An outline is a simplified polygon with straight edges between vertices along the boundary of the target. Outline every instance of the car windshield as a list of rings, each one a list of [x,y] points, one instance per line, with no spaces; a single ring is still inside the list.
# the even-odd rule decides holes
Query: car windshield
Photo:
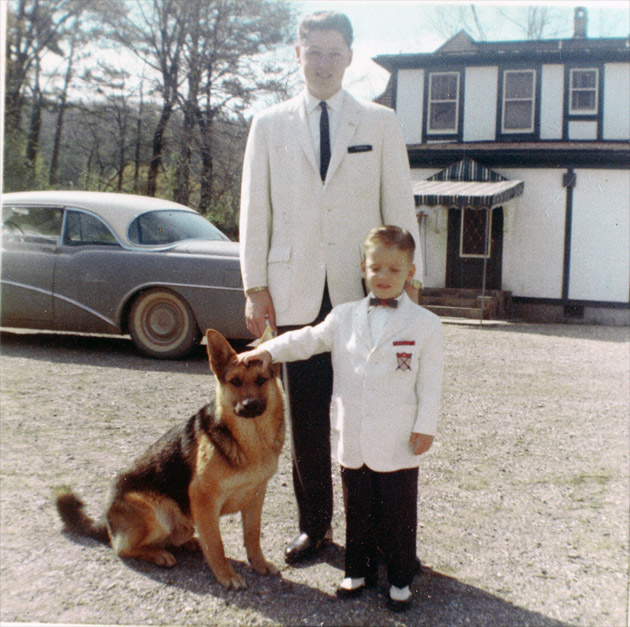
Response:
[[[129,240],[134,243],[142,245],[166,245],[192,239],[213,240],[225,240],[229,239],[217,228],[199,214],[174,210],[160,210],[146,213],[139,216],[132,222],[129,228]]]

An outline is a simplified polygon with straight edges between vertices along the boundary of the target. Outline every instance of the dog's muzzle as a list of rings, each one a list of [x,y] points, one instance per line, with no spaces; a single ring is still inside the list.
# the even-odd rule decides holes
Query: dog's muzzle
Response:
[[[245,418],[254,418],[264,413],[266,406],[266,402],[253,398],[249,398],[237,404],[235,408],[235,411],[238,416]]]

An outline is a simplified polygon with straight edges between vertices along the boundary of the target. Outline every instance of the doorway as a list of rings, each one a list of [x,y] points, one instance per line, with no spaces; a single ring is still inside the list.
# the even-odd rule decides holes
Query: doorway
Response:
[[[486,255],[485,246],[485,237],[488,214],[487,208],[468,207],[462,208],[453,207],[449,209],[448,220],[447,258],[446,271],[446,288],[481,289],[483,285],[484,259]],[[504,213],[502,207],[496,207],[491,210],[491,220],[490,243],[487,259],[486,278],[486,289],[500,290],[502,279],[502,262]]]

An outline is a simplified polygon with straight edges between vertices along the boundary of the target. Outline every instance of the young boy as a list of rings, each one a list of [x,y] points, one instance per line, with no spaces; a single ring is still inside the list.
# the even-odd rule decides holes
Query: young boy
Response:
[[[345,496],[346,524],[345,576],[336,593],[342,599],[357,596],[365,589],[375,586],[378,572],[377,547],[384,553],[390,587],[388,604],[395,612],[407,609],[411,603],[410,585],[416,570],[417,492],[419,456],[430,448],[437,427],[443,367],[442,331],[439,318],[411,301],[404,291],[405,283],[414,277],[414,239],[406,230],[393,226],[381,226],[370,231],[364,245],[363,276],[370,294],[363,300],[338,305],[320,324],[285,333],[238,357],[244,364],[258,359],[266,363],[301,360],[331,350],[334,376],[331,415],[333,448],[337,453]]]

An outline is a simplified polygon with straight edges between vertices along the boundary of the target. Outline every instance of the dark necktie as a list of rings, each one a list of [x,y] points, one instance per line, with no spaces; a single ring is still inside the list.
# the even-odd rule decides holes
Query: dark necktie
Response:
[[[331,154],[330,143],[329,120],[326,102],[322,101],[320,104],[321,109],[320,122],[320,173],[322,181],[325,180]]]
[[[395,299],[386,299],[370,298],[369,306],[384,306],[396,309],[399,302]]]

